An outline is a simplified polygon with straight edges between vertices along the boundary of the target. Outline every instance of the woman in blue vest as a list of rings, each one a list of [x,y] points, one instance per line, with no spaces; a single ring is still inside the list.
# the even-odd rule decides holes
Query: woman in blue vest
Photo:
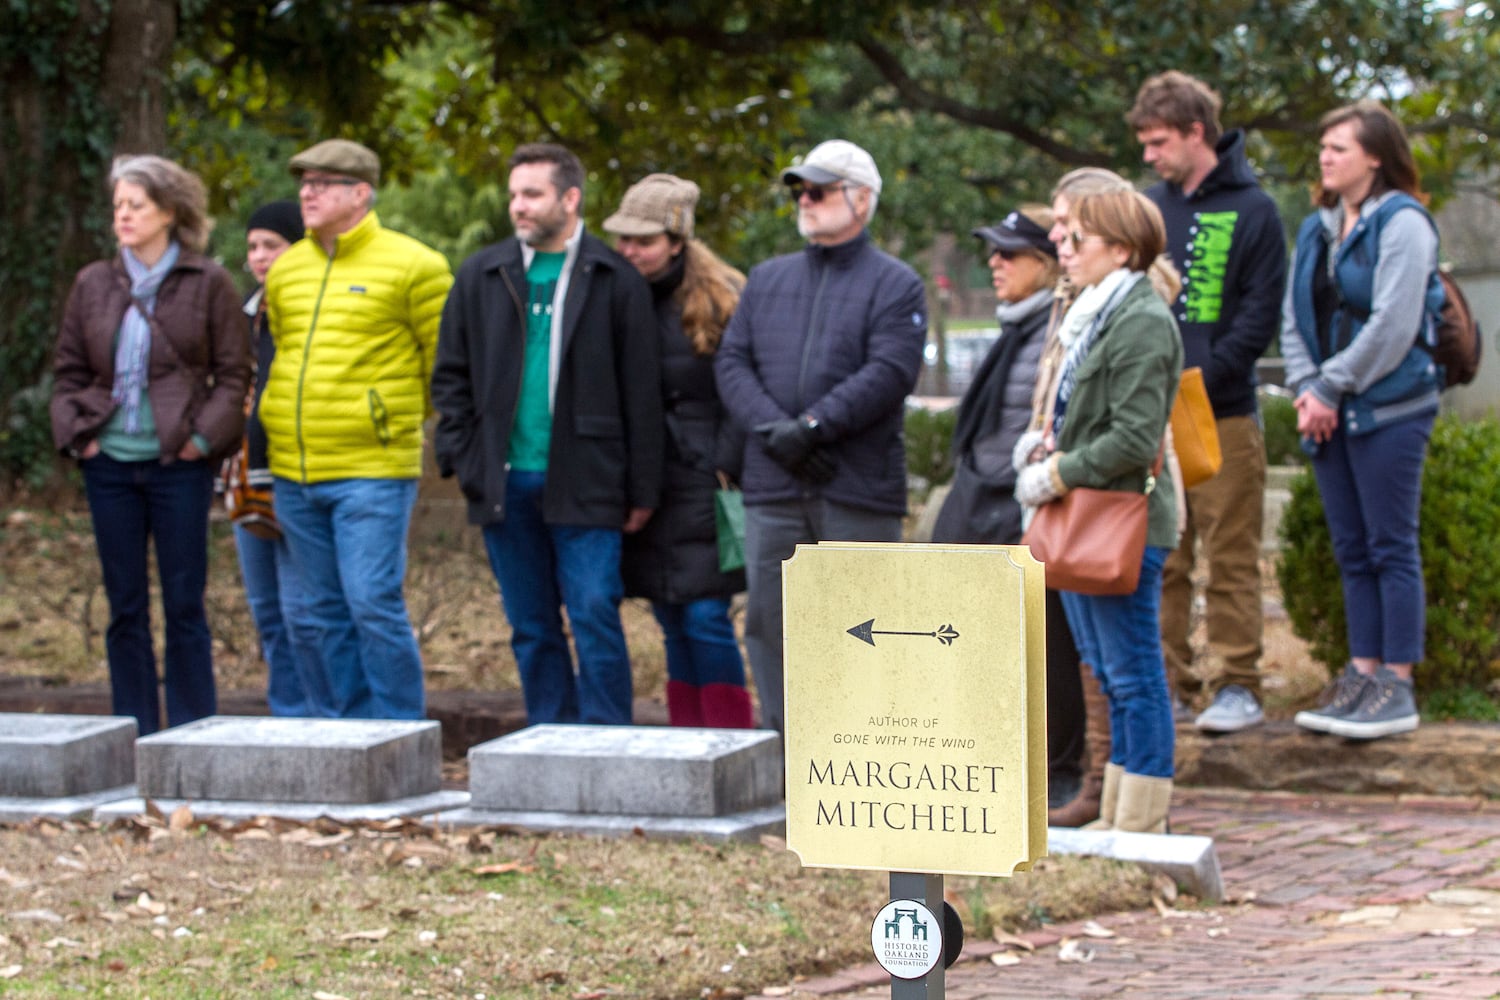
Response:
[[[1341,576],[1351,658],[1320,709],[1297,714],[1299,726],[1352,739],[1372,739],[1415,729],[1419,723],[1412,683],[1413,664],[1422,658],[1426,616],[1418,522],[1423,463],[1443,381],[1430,353],[1431,315],[1443,296],[1436,278],[1438,240],[1434,224],[1421,202],[1418,174],[1404,130],[1392,113],[1374,101],[1363,101],[1332,111],[1320,121],[1318,208],[1301,226],[1285,300],[1281,343],[1288,383],[1295,390],[1299,432],[1312,459]]]

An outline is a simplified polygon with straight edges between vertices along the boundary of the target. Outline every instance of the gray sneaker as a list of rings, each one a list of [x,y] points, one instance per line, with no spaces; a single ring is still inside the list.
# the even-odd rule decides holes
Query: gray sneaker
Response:
[[[1326,693],[1324,703],[1318,709],[1299,711],[1294,718],[1294,723],[1300,727],[1322,733],[1331,733],[1333,724],[1359,706],[1372,682],[1371,678],[1359,672],[1352,663],[1348,663]]]
[[[1197,716],[1195,723],[1198,729],[1206,732],[1223,733],[1237,732],[1261,724],[1264,720],[1264,714],[1256,697],[1247,689],[1238,685],[1228,685],[1218,691],[1209,707]]]
[[[1415,704],[1413,682],[1399,678],[1383,664],[1369,681],[1366,695],[1353,710],[1330,722],[1330,733],[1353,740],[1368,740],[1416,730],[1419,723],[1419,715]]]

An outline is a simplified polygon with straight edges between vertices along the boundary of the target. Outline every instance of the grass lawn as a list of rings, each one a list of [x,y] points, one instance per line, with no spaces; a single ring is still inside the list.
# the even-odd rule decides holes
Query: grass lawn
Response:
[[[21,998],[122,997],[168,1000],[213,996],[271,998],[636,998],[735,997],[868,959],[870,921],[889,895],[884,874],[805,868],[778,842],[721,845],[534,835],[502,831],[446,833],[410,820],[361,824],[199,821],[184,812],[110,825],[43,822],[0,829],[0,996]],[[1149,904],[1153,880],[1137,868],[1094,859],[1049,859],[1012,879],[949,878],[947,885],[971,935],[995,933]]]

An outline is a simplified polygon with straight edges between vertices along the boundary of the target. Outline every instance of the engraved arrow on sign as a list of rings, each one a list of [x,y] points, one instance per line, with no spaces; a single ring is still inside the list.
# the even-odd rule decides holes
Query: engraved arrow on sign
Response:
[[[959,634],[950,624],[945,624],[933,631],[887,631],[874,629],[875,620],[873,618],[848,629],[847,633],[875,647],[874,635],[890,635],[935,637],[945,646],[952,644]]]

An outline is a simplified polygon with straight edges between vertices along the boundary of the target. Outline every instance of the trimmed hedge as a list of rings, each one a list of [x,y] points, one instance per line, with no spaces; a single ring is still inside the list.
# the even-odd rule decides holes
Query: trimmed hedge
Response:
[[[1500,423],[1492,418],[1472,423],[1442,416],[1435,424],[1424,471],[1421,513],[1421,545],[1426,591],[1426,659],[1416,667],[1416,687],[1430,708],[1474,701],[1464,692],[1487,696],[1500,673]],[[1335,672],[1348,658],[1346,623],[1340,578],[1314,477],[1310,468],[1294,479],[1280,528],[1283,546],[1277,574],[1293,631],[1309,643],[1312,655]],[[1469,708],[1464,715],[1485,714]]]
[[[907,405],[904,421],[904,435],[908,475],[918,488],[918,492],[923,499],[932,489],[951,480],[954,472],[954,461],[952,447],[958,407],[951,406],[941,410],[931,410],[917,405]]]

